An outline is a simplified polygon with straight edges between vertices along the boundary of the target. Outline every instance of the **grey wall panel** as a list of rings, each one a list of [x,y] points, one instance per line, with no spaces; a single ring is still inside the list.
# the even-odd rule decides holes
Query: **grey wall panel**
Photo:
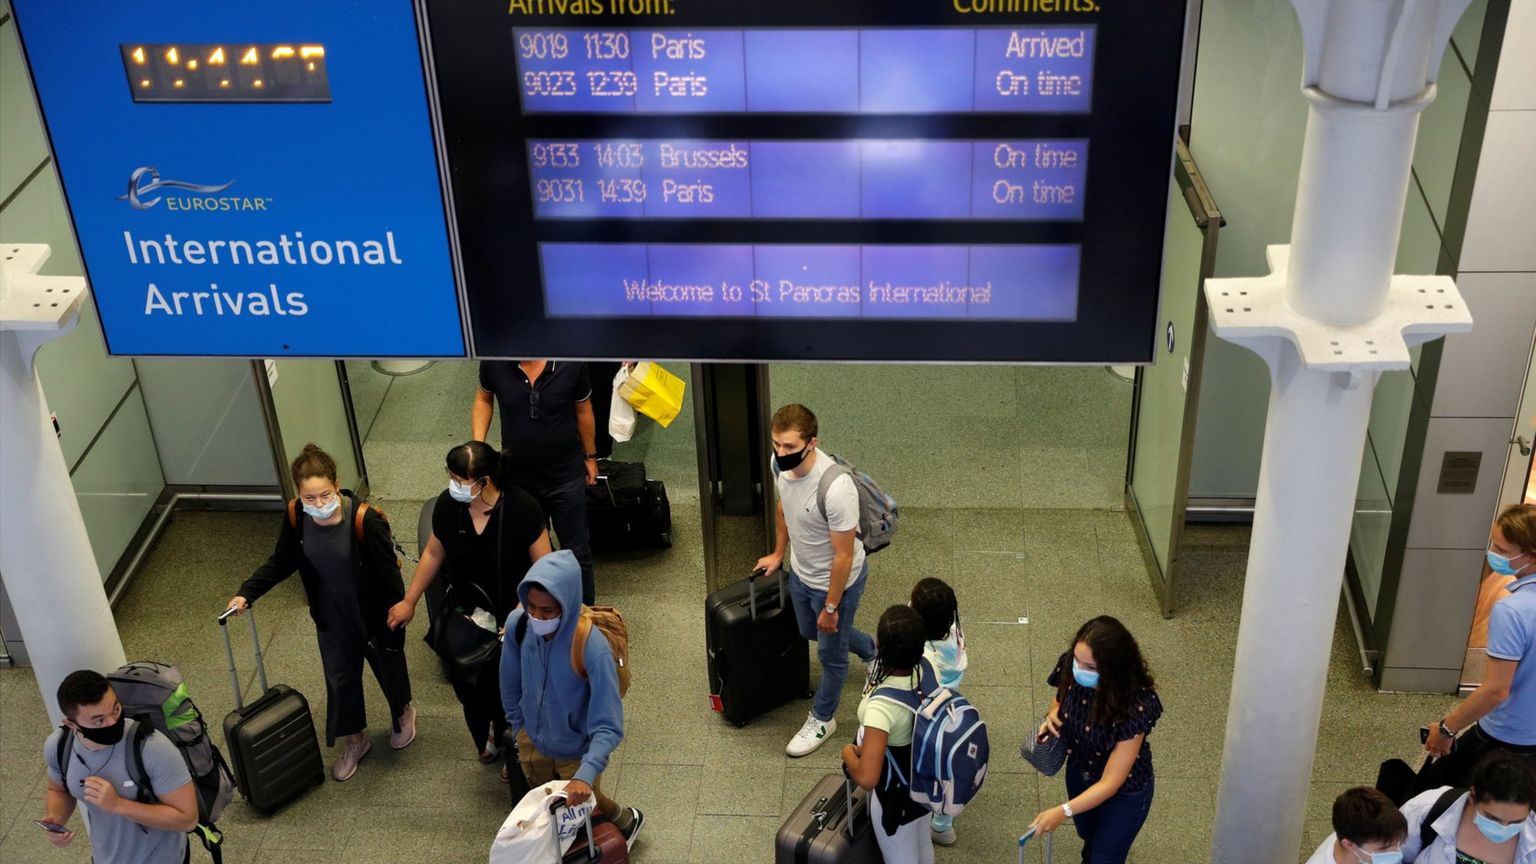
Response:
[[[1479,177],[1498,178],[1496,182],[1479,182],[1473,193],[1459,265],[1460,272],[1477,271],[1536,271],[1536,164],[1531,161],[1532,142],[1536,140],[1536,110],[1525,111],[1491,111],[1488,116],[1478,171]]]
[[[278,481],[250,363],[244,360],[182,359],[142,359],[134,361],[168,485],[278,485]]]
[[[1430,418],[1425,446],[1423,468],[1416,490],[1413,512],[1406,545],[1410,549],[1465,549],[1485,541],[1496,511],[1513,416],[1502,418]],[[1439,494],[1437,489],[1443,456],[1448,451],[1480,452],[1482,459],[1474,492],[1470,494]],[[1515,406],[1511,400],[1511,415]]]
[[[1476,321],[1473,333],[1447,336],[1439,373],[1432,415],[1442,417],[1495,417],[1511,415],[1525,387],[1531,346],[1536,333],[1536,273],[1485,273],[1471,272],[1462,274],[1456,282]],[[1536,227],[1532,228],[1532,243],[1536,245]]]
[[[4,118],[0,123],[0,200],[6,199],[47,156],[47,147],[13,21],[0,25],[0,118]]]
[[[1383,669],[1379,689],[1386,692],[1411,693],[1455,693],[1459,687],[1462,669],[1424,669],[1389,666]]]
[[[1410,549],[1405,552],[1397,596],[1397,604],[1386,654],[1394,667],[1453,670],[1459,674],[1463,664],[1482,573],[1483,549]]]
[[[1536,44],[1536,3],[1521,0],[1511,3],[1506,24],[1505,44],[1513,49],[1501,52],[1499,68],[1493,92],[1491,106],[1493,110],[1511,110],[1536,111],[1536,53],[1529,49]]]
[[[72,477],[74,488],[102,578],[109,576],[163,491],[164,484],[147,415],[138,392],[130,394]]]

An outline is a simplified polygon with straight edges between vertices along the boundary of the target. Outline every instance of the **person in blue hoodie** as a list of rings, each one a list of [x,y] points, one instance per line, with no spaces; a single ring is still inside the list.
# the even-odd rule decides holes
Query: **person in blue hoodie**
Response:
[[[511,731],[516,737],[521,765],[530,787],[557,780],[569,781],[565,791],[573,806],[595,797],[595,816],[612,821],[631,848],[644,822],[644,815],[634,807],[622,807],[601,792],[601,774],[623,736],[623,712],[616,665],[609,643],[595,627],[586,641],[583,659],[588,678],[579,677],[572,663],[573,640],[582,608],[582,570],[575,555],[566,549],[541,557],[530,568],[517,589],[521,605],[506,618],[501,669],[502,702]]]

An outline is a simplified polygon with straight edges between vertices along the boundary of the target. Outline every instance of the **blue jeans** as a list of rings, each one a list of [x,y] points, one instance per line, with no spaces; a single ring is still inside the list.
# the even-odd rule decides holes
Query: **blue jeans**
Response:
[[[812,713],[823,722],[830,721],[835,715],[842,693],[848,666],[847,657],[850,651],[866,663],[875,657],[874,641],[870,636],[854,627],[855,614],[869,577],[866,562],[857,581],[846,587],[839,604],[837,633],[822,633],[817,627],[818,617],[827,600],[827,591],[809,588],[786,566],[791,595],[801,635],[807,640],[816,642],[822,673],[816,692]]]
[[[1149,783],[1144,789],[1134,793],[1120,792],[1094,809],[1072,816],[1076,831],[1083,841],[1082,864],[1124,864],[1134,841],[1148,816],[1154,793],[1155,783]],[[1085,776],[1083,772],[1069,765],[1064,773],[1069,798],[1075,798],[1099,779]]]
[[[595,600],[595,580],[590,542],[590,529],[587,516],[585,472],[563,484],[546,489],[525,488],[537,501],[547,517],[552,521],[554,530],[559,540],[559,547],[573,552],[581,568],[584,604],[591,605]]]

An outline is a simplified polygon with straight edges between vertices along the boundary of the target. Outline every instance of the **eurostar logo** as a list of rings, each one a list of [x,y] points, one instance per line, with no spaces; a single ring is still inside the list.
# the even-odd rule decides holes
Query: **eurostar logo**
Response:
[[[134,210],[146,210],[152,208],[162,200],[162,195],[147,199],[143,197],[163,189],[175,189],[205,195],[212,195],[223,191],[233,185],[234,180],[218,185],[206,185],[177,180],[162,180],[156,168],[152,166],[143,166],[134,170],[130,176],[126,194],[118,196],[118,200],[126,200]]]

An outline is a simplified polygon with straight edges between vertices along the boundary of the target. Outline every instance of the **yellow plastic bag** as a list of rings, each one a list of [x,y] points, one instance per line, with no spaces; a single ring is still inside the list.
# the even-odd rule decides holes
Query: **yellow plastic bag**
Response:
[[[663,427],[669,426],[681,410],[685,387],[685,381],[658,364],[645,361],[637,364],[628,377],[619,387],[618,392],[622,399],[641,413],[654,419]]]

